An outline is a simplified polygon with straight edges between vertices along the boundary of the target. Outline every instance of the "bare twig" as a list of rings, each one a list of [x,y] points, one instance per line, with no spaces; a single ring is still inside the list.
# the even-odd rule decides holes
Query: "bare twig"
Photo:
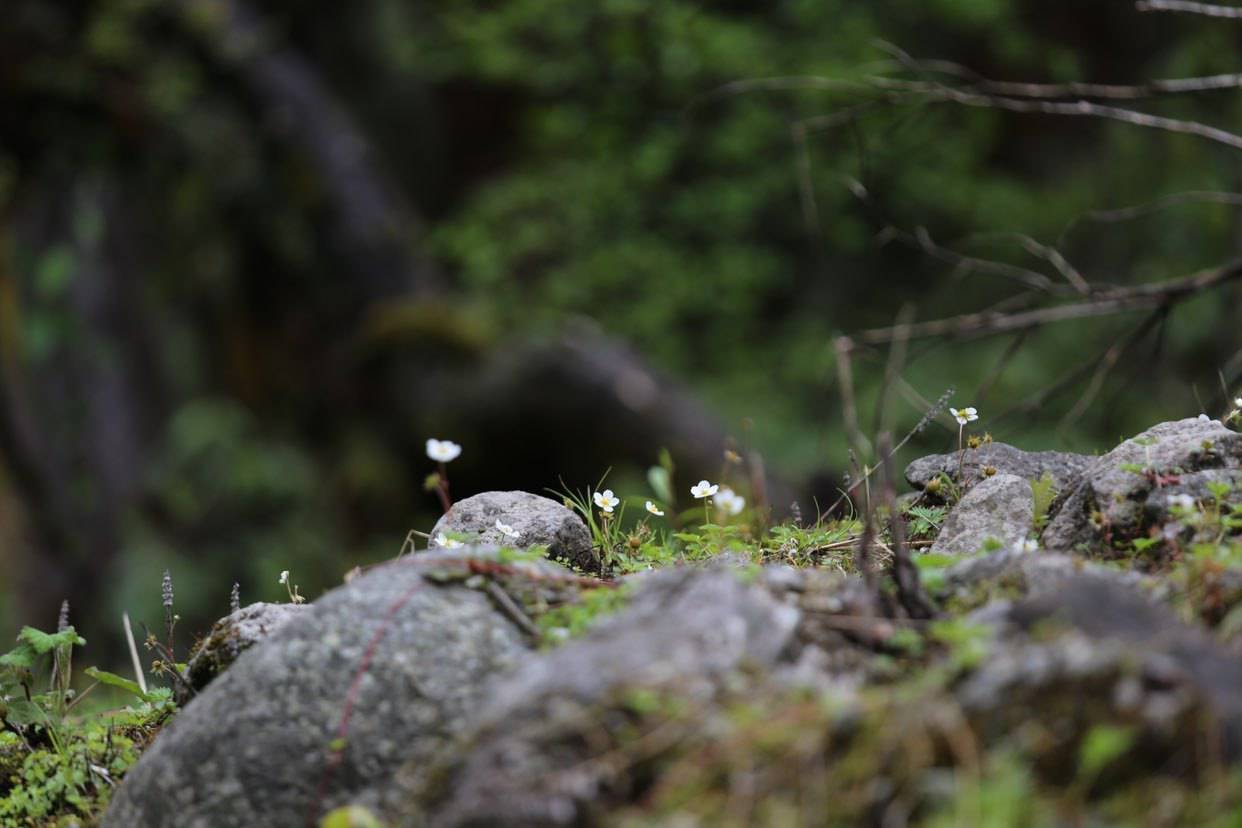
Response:
[[[1146,336],[1156,324],[1167,317],[1168,307],[1160,307],[1151,314],[1126,337],[1110,346],[1096,362],[1096,368],[1090,381],[1076,403],[1065,415],[1058,424],[1058,432],[1062,432],[1088,409],[1100,390],[1106,377],[1121,357],[1134,345]]]
[[[1170,306],[1242,276],[1242,259],[1236,259],[1221,267],[1206,269],[1182,278],[1132,287],[1095,290],[1088,301],[1043,308],[1011,314],[991,312],[968,314],[909,325],[906,334],[911,339],[934,337],[975,337],[1027,330],[1056,322],[1110,315],[1127,311],[1152,309],[1163,306]],[[866,330],[848,339],[847,348],[860,344],[883,344],[893,341],[899,333],[895,327]]]
[[[930,257],[956,267],[964,272],[981,272],[1008,278],[1044,292],[1056,293],[1060,290],[1047,275],[1011,264],[966,255],[943,246],[934,241],[925,227],[918,227],[911,233],[889,225],[878,235],[877,242],[881,244],[893,239],[921,250]]]
[[[1017,242],[1030,254],[1048,263],[1080,294],[1084,295],[1090,292],[1090,287],[1084,278],[1056,247],[1045,245],[1025,233],[980,233],[969,236],[966,241],[984,241],[994,239]]]
[[[130,655],[137,682],[140,688],[144,694],[148,692],[147,686],[139,655],[137,650],[130,620],[127,612],[123,612],[123,626]]]
[[[949,102],[971,107],[999,109],[1024,114],[1039,114],[1078,117],[1092,117],[1119,121],[1130,125],[1198,137],[1236,149],[1242,149],[1242,135],[1199,122],[1165,117],[1130,109],[1095,103],[1085,99],[1072,102],[1065,102],[1031,99],[959,90],[941,84],[880,77],[871,78],[877,88],[920,97],[929,102]]]
[[[1212,17],[1234,19],[1242,19],[1242,8],[1195,2],[1188,0],[1139,0],[1136,4],[1136,9],[1141,12],[1172,12],[1198,14]]]
[[[878,41],[877,46],[895,56],[898,66],[925,76],[929,73],[948,75],[970,83],[972,90],[1014,97],[1042,99],[1075,98],[1090,98],[1120,100],[1135,100],[1148,98],[1160,94],[1181,94],[1191,92],[1218,91],[1242,87],[1242,74],[1233,73],[1184,78],[1159,79],[1137,84],[1101,84],[1074,82],[1055,84],[1014,81],[1000,81],[984,77],[969,67],[947,60],[919,60],[893,44],[885,41]]]
[[[540,629],[535,625],[519,605],[508,595],[506,591],[493,580],[489,579],[485,581],[485,589],[501,611],[517,626],[524,632],[536,639],[542,636]]]
[[[884,458],[883,465],[882,499],[888,510],[892,546],[891,571],[897,590],[898,601],[910,616],[917,619],[928,619],[936,616],[936,609],[922,588],[918,570],[913,561],[906,543],[904,525],[897,502],[895,476],[892,460],[892,438],[890,433],[884,432],[878,436],[878,448]]]
[[[1058,238],[1058,246],[1063,245],[1068,236],[1082,223],[1113,223],[1129,221],[1175,206],[1206,203],[1242,207],[1242,193],[1213,191],[1185,191],[1171,194],[1146,202],[1121,208],[1094,210],[1077,217],[1067,224]]]

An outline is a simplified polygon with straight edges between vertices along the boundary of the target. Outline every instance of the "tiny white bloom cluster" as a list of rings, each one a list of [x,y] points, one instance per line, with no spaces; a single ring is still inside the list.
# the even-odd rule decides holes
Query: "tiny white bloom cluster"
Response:
[[[745,508],[745,499],[727,487],[720,489],[714,500],[716,506],[722,510],[725,514],[732,515],[737,515]]]
[[[976,407],[967,407],[963,409],[952,408],[948,409],[950,413],[961,426],[978,419],[978,413]]]
[[[289,580],[289,576],[290,574],[289,570],[281,570],[278,583],[282,585],[287,585]]]
[[[1188,512],[1193,511],[1196,507],[1196,500],[1188,494],[1184,493],[1172,495],[1168,498],[1168,506]]]
[[[645,504],[646,511],[656,516],[664,516],[665,512],[650,500],[647,500]]]
[[[447,549],[453,549],[461,547],[462,543],[458,540],[447,537],[445,533],[439,532],[434,539],[434,544],[439,547]]]
[[[429,458],[437,462],[444,463],[450,462],[458,457],[462,451],[462,446],[450,440],[441,440],[433,438],[429,438],[426,442],[426,452]]]
[[[718,485],[711,484],[705,479],[694,486],[690,490],[693,497],[697,499],[703,499],[716,495],[719,489]]]
[[[1033,553],[1039,550],[1039,546],[1038,541],[1032,538],[1027,538],[1015,544],[1014,551],[1021,553]]]
[[[607,489],[602,492],[595,492],[593,496],[593,501],[597,507],[607,514],[612,514],[616,506],[620,503],[619,499],[615,497],[611,489]]]
[[[515,539],[519,538],[521,533],[513,528],[512,526],[504,523],[498,518],[495,523],[495,528],[504,536],[508,538]]]

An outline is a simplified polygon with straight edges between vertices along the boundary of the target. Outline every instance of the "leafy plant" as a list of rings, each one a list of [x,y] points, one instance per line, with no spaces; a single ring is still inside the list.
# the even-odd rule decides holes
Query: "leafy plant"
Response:
[[[1058,493],[1055,487],[1055,482],[1050,473],[1045,472],[1039,479],[1030,481],[1033,497],[1034,506],[1032,528],[1036,534],[1042,531],[1047,523],[1050,508]]]
[[[906,511],[910,519],[908,531],[910,540],[931,539],[938,534],[942,523],[948,512],[947,507],[936,507],[911,505]]]
[[[44,826],[65,815],[94,819],[106,805],[115,783],[138,757],[140,750],[175,707],[167,687],[144,693],[135,682],[92,667],[84,672],[97,682],[78,695],[71,689],[71,657],[73,648],[87,643],[72,627],[64,624],[55,634],[27,627],[19,633],[17,646],[0,658],[0,721],[5,729],[0,733],[0,824],[8,826]],[[82,716],[73,715],[74,707],[97,683],[115,687],[138,698],[138,704],[118,710]]]

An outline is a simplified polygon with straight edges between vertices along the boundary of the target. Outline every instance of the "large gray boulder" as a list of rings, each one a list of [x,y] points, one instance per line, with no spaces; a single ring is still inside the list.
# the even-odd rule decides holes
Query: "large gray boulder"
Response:
[[[1044,546],[1051,549],[1095,549],[1145,536],[1152,520],[1169,507],[1168,493],[1187,489],[1194,496],[1202,493],[1210,480],[1236,481],[1236,470],[1242,467],[1242,435],[1225,428],[1219,421],[1191,418],[1158,425],[1124,442],[1094,462],[1072,489],[1064,493],[1053,506],[1053,515],[1041,538]],[[1242,494],[1235,490],[1233,503],[1242,499]]]
[[[971,487],[947,516],[931,550],[935,554],[972,554],[987,550],[988,543],[998,544],[1000,548],[1010,548],[1021,543],[1032,531],[1034,512],[1034,499],[1031,486],[1027,480],[1012,474],[999,474],[983,479]]]
[[[483,697],[484,683],[516,665],[533,644],[509,615],[498,610],[486,592],[469,587],[463,557],[426,552],[382,565],[330,592],[248,651],[183,709],[126,775],[103,822],[106,828],[221,828],[263,826],[300,828],[337,805],[374,801],[399,765],[426,762],[464,730]],[[495,556],[494,550],[471,550],[476,557]]]
[[[425,768],[408,765],[404,776],[413,786],[406,807],[430,809],[406,816],[416,822],[432,816],[432,824],[515,826],[586,824],[601,817],[609,799],[601,791],[620,784],[606,762],[587,762],[600,743],[624,728],[630,704],[656,703],[666,693],[706,706],[745,672],[770,670],[787,656],[795,641],[800,612],[777,600],[762,585],[745,583],[736,571],[688,569],[659,572],[644,579],[629,606],[582,638],[532,660],[507,677],[487,702],[470,743],[458,760],[428,779]]]
[[[470,536],[477,543],[513,546],[524,548],[537,545],[546,546],[550,557],[569,564],[583,571],[594,571],[599,566],[593,551],[590,533],[581,518],[571,510],[555,500],[521,491],[493,491],[475,495],[455,503],[430,531],[433,541],[440,532]],[[519,533],[517,538],[506,537],[496,526],[497,519]]]
[[[1085,455],[1054,451],[1028,452],[1004,443],[994,442],[983,445],[976,449],[968,449],[961,455],[962,479],[969,481],[981,479],[984,467],[992,467],[1000,474],[1009,474],[1031,481],[1038,480],[1046,474],[1050,476],[1056,489],[1061,490],[1073,484],[1096,458]],[[928,482],[943,473],[955,480],[958,476],[959,452],[925,456],[910,463],[905,470],[906,480],[916,489],[925,489]]]

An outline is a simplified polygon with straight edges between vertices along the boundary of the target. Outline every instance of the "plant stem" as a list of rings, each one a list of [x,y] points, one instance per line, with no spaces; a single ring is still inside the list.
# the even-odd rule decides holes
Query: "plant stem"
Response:
[[[436,490],[444,512],[447,513],[451,508],[452,502],[449,495],[449,484],[445,462],[440,462],[439,467],[438,484]]]

